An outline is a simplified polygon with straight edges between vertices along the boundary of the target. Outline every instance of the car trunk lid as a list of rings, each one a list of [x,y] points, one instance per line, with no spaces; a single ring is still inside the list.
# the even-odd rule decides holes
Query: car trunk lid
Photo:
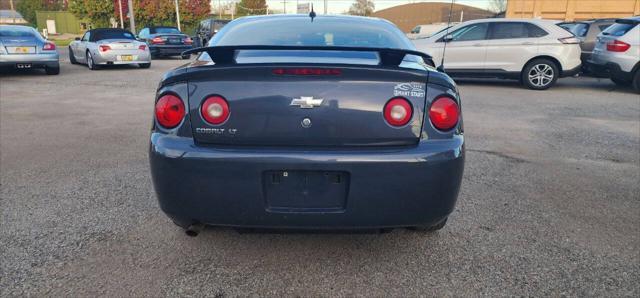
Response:
[[[2,38],[1,43],[8,54],[36,54],[37,50],[38,40],[34,37],[17,37],[13,38]]]
[[[410,70],[383,68],[375,66],[305,66],[297,65],[262,66],[194,67],[189,84],[189,99],[190,117],[195,141],[204,144],[220,144],[274,146],[395,146],[416,144],[419,140],[424,112],[426,88],[426,78],[423,72]],[[389,100],[398,96],[406,98],[413,106],[413,115],[407,126],[393,127],[386,122],[383,115],[384,106]],[[211,95],[219,95],[227,100],[230,112],[229,120],[219,125],[211,125],[204,120],[200,111],[202,102]],[[321,69],[322,75],[294,75],[295,70]]]

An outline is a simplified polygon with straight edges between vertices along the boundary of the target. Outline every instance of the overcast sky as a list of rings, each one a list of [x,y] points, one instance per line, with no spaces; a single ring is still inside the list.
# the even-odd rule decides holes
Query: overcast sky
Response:
[[[287,13],[295,13],[296,7],[296,3],[313,3],[315,11],[321,13],[324,11],[324,0],[267,0],[268,6],[272,9],[283,10],[285,6],[284,1],[286,2]],[[403,4],[421,2],[442,2],[451,3],[447,0],[374,0],[376,10],[379,10]],[[349,7],[355,0],[328,0],[329,13],[341,13],[347,11]],[[490,0],[455,0],[455,3],[473,6],[485,9],[489,8],[489,4]],[[214,9],[219,0],[212,0]],[[232,0],[220,0],[222,4],[230,2]]]

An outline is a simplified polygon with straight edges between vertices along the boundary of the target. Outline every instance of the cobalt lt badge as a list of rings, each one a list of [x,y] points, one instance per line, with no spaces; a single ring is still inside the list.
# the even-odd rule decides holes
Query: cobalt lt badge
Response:
[[[310,118],[304,118],[301,123],[302,127],[307,128],[311,127],[312,123]]]

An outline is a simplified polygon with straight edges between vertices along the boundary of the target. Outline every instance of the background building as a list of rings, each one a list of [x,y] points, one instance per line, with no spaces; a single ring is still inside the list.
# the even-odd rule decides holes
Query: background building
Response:
[[[447,22],[449,17],[449,12],[451,7],[451,3],[414,3],[396,6],[374,12],[372,16],[386,19],[392,22],[405,32],[409,32],[413,28],[418,25]],[[458,4],[454,4],[451,17],[451,22],[457,22],[484,18],[493,17],[495,13],[485,10],[469,6]]]
[[[27,21],[17,12],[13,10],[6,10],[2,9],[1,11],[0,9],[0,24],[13,24],[22,25],[27,23]]]
[[[640,0],[508,0],[506,18],[537,18],[552,19],[568,21],[581,20],[597,18],[612,18],[627,17],[635,15],[640,15]]]

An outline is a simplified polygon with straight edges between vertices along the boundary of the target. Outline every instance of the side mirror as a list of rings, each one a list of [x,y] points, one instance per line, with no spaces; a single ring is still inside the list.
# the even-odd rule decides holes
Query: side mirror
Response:
[[[75,37],[74,39],[75,41],[79,41],[82,39],[79,37]]]
[[[451,34],[449,34],[447,35],[443,38],[444,43],[445,42],[449,42],[453,41],[453,36]]]

